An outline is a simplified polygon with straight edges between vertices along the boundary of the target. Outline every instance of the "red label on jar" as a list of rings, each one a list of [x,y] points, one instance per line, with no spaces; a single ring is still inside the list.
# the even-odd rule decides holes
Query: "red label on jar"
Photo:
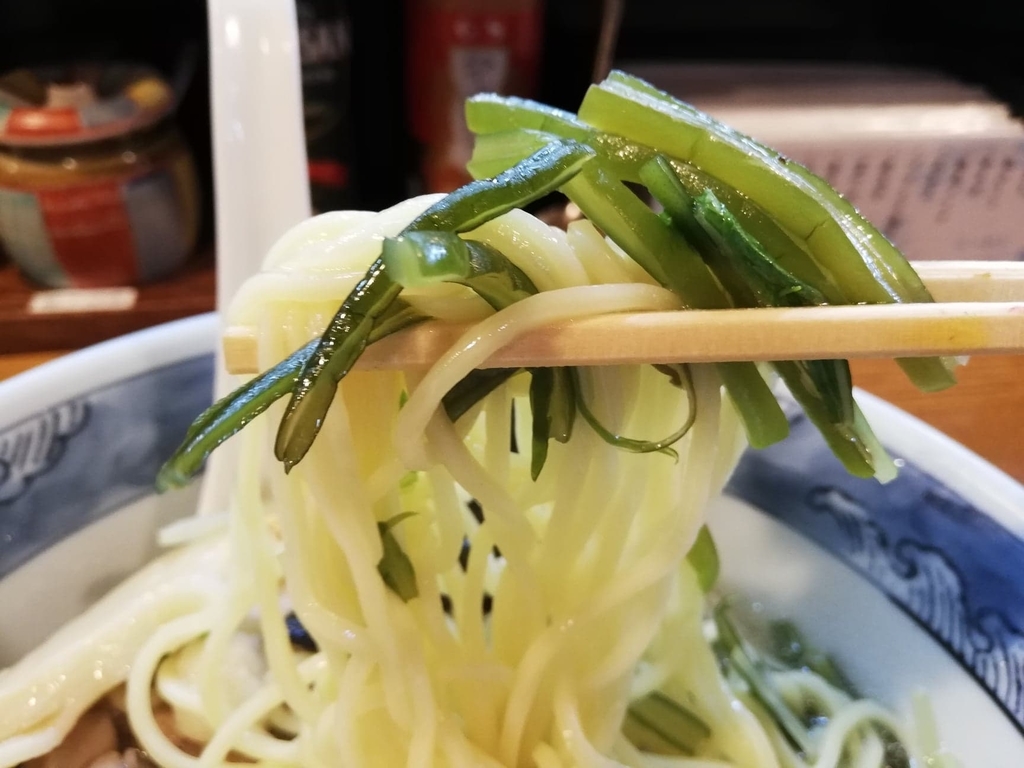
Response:
[[[136,252],[131,223],[123,202],[121,186],[117,180],[56,190],[40,190],[37,196],[54,255],[75,287],[90,287],[132,283],[137,277]]]
[[[33,108],[21,108],[12,110],[7,119],[4,132],[9,138],[28,137],[42,137],[58,135],[65,135],[77,133],[81,128],[79,110],[73,107],[39,109]]]

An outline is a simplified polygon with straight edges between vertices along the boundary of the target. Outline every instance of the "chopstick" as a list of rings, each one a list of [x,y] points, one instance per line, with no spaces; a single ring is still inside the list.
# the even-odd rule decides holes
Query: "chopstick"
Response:
[[[607,365],[648,363],[792,360],[808,359],[1024,353],[1024,264],[1009,262],[917,262],[914,266],[936,299],[936,303],[627,313],[587,318],[524,333],[494,355],[482,367],[498,368],[567,365]],[[364,370],[430,367],[457,341],[470,326],[429,321],[384,339],[368,348],[356,366]],[[257,331],[244,327],[228,327],[223,338],[226,365],[233,374],[257,373]]]

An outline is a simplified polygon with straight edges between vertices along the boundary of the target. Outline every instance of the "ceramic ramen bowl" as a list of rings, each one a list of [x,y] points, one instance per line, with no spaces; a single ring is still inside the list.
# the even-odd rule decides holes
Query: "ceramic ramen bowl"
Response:
[[[858,398],[876,430],[902,465],[899,479],[885,486],[848,477],[798,410],[791,410],[792,434],[782,445],[745,455],[712,514],[711,526],[722,553],[724,588],[745,594],[771,614],[793,618],[813,642],[834,655],[863,692],[904,713],[918,688],[930,693],[944,740],[970,768],[1020,768],[1024,756],[1024,488],[958,444],[888,404],[861,392]],[[197,488],[158,497],[152,490],[156,470],[180,440],[192,418],[210,403],[218,325],[210,314],[140,332],[78,352],[0,384],[0,667],[11,663],[156,553],[158,527],[195,508]]]

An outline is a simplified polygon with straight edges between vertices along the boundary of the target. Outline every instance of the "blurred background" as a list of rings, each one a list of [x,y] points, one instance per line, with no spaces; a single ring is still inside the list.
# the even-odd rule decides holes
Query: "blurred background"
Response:
[[[0,0],[0,73],[11,73],[0,87],[0,269],[0,354],[70,349],[151,324],[213,308],[214,227],[211,159],[206,8],[203,0],[32,0]],[[943,9],[874,0],[853,5],[794,2],[675,3],[664,0],[626,0],[613,60],[791,154],[827,177],[885,229],[914,258],[1019,258],[1024,251],[1023,217],[1011,215],[1024,204],[1024,134],[1017,119],[1024,113],[1024,17],[991,0]],[[309,168],[315,209],[381,208],[417,192],[449,189],[461,183],[469,136],[457,125],[463,96],[483,89],[517,93],[574,111],[594,73],[604,12],[602,2],[579,0],[297,0],[302,47]],[[54,106],[78,130],[98,130],[92,138],[30,117],[31,110]],[[91,88],[52,93],[47,86],[88,79]]]

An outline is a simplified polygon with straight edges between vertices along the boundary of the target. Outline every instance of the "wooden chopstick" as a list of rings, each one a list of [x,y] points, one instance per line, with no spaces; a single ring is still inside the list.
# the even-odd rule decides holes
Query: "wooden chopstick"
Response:
[[[1024,352],[1024,264],[995,262],[921,262],[914,265],[936,299],[936,303],[632,313],[587,318],[524,333],[486,362],[484,367],[527,367],[561,365],[611,365],[616,364],[877,357],[904,357]],[[368,347],[356,366],[363,370],[430,367],[468,329],[466,325],[427,321]],[[251,328],[231,327],[223,337],[226,366],[233,374],[257,373],[257,333]]]

